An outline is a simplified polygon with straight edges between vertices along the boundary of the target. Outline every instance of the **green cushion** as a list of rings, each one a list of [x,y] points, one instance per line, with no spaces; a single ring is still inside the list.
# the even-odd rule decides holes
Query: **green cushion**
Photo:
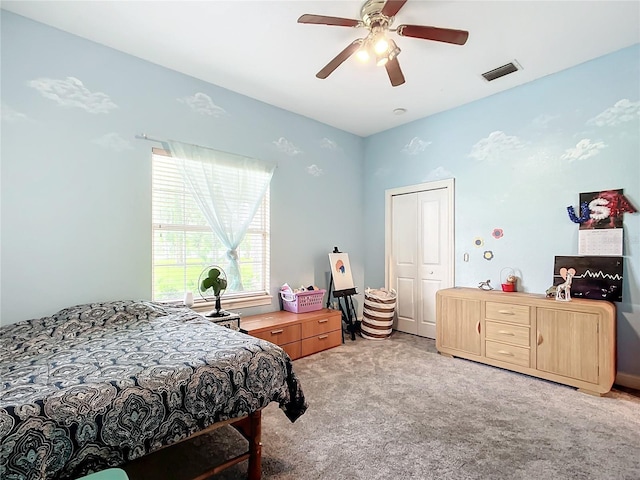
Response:
[[[128,476],[124,470],[116,468],[113,468],[98,472],[82,477],[77,480],[128,480]]]

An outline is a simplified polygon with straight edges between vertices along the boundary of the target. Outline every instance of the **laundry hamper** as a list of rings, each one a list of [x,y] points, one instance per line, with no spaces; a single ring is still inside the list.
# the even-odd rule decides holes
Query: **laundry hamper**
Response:
[[[283,309],[293,313],[303,313],[320,310],[322,309],[323,296],[327,290],[322,289],[318,290],[315,290],[303,292],[279,291],[283,302]]]
[[[363,318],[361,326],[361,334],[363,338],[373,340],[382,340],[388,338],[391,334],[397,298],[396,290],[376,289],[366,289],[365,294],[363,312]]]

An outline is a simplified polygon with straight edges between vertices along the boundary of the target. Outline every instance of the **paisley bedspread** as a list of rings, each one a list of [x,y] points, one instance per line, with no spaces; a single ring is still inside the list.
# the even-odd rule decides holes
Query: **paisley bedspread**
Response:
[[[24,321],[0,328],[0,475],[3,480],[75,478],[111,466],[116,466],[183,439],[217,422],[246,415],[275,401],[292,422],[306,411],[306,402],[289,358],[283,350],[272,344],[217,325],[188,309],[149,302],[119,301],[78,306],[62,310],[51,317]]]

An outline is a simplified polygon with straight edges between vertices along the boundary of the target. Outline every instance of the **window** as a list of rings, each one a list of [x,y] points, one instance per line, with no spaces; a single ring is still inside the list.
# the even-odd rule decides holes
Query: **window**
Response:
[[[227,249],[212,231],[184,181],[176,161],[165,150],[153,149],[152,174],[153,269],[153,299],[157,301],[181,301],[187,291],[193,292],[195,301],[202,300],[198,287],[198,279],[204,268],[210,265],[219,265],[230,276],[229,261],[227,257]],[[259,297],[268,299],[268,304],[270,243],[269,232],[269,190],[266,194],[252,221],[244,238],[237,249],[241,286],[234,291],[232,286],[224,293],[223,303],[244,306],[241,301],[254,300]],[[230,286],[235,282],[228,281]]]

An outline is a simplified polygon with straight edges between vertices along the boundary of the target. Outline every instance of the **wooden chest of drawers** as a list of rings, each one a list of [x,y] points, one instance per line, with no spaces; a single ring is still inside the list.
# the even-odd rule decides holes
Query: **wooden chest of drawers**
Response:
[[[273,312],[246,317],[241,320],[241,331],[255,337],[270,341],[282,347],[293,360],[324,350],[338,346],[342,343],[342,330],[341,311],[328,309],[323,309],[317,311],[297,314],[292,312],[282,311]]]
[[[437,330],[436,347],[442,354],[464,358],[574,386],[587,393],[603,394],[609,391],[615,378],[616,335],[615,328],[615,305],[605,301],[576,299],[566,302],[559,302],[541,295],[522,293],[509,293],[457,287],[438,291],[436,295]]]

